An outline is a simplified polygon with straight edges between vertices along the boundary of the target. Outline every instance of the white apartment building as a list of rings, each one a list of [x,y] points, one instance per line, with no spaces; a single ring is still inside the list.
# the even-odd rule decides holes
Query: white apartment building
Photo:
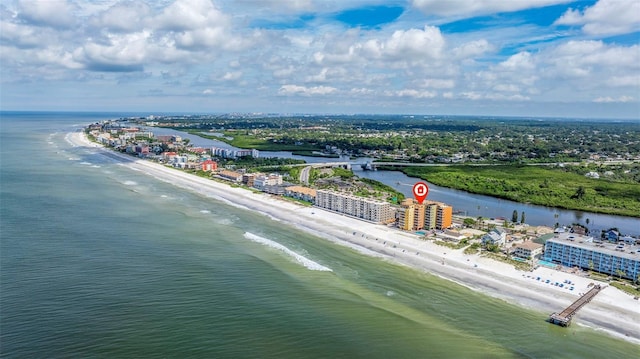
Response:
[[[389,203],[382,201],[358,197],[348,193],[325,190],[318,190],[316,195],[315,206],[351,216],[378,223],[386,223],[394,220],[394,212]]]
[[[572,233],[558,233],[552,238],[546,241],[543,256],[544,260],[560,264],[566,267],[578,267],[603,273],[613,276],[619,276],[633,280],[637,280],[640,273],[640,246],[634,244],[630,245],[623,243],[613,243],[603,242],[588,236],[584,236]]]
[[[269,175],[259,175],[255,176],[254,181],[254,187],[261,189],[268,186],[275,186],[282,185],[283,183],[283,177],[280,175],[275,174],[271,174]]]

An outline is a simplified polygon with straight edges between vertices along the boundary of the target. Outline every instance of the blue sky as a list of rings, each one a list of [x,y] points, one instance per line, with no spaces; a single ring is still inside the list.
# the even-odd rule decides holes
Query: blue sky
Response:
[[[390,113],[565,117],[629,118],[640,119],[640,0],[598,0],[578,1],[556,0],[280,0],[4,0],[0,6],[0,108],[4,110],[56,110],[214,113],[231,112],[310,113]]]

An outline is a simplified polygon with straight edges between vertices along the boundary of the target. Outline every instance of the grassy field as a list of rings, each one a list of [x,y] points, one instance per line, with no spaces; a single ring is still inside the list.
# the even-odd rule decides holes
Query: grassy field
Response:
[[[184,130],[187,132],[204,138],[216,140],[224,142],[238,148],[247,149],[255,149],[263,151],[291,151],[302,152],[306,151],[309,153],[312,151],[320,151],[319,147],[308,145],[299,145],[275,143],[267,140],[262,139],[236,131],[225,131],[224,136],[232,138],[230,141],[228,138],[213,136],[204,134],[201,130]]]
[[[425,167],[411,167],[403,169],[404,173],[410,176],[422,178],[436,185],[463,190],[473,193],[488,195],[524,203],[529,203],[553,207],[627,216],[640,217],[640,183],[627,183],[610,181],[603,179],[593,179],[574,173],[570,173],[558,168],[550,168],[535,166],[498,165],[494,166],[463,166]]]

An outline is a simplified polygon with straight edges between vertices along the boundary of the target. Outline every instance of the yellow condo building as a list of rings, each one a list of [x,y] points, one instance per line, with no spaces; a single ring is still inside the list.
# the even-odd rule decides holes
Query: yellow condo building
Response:
[[[451,227],[452,223],[452,207],[440,202],[426,201],[422,204],[418,204],[414,199],[408,198],[401,203],[402,208],[398,211],[398,227],[404,230],[437,229],[445,229]]]

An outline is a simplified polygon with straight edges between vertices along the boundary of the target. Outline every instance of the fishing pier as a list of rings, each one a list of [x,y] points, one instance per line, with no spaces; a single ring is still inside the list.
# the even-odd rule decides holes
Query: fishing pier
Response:
[[[578,310],[591,301],[599,292],[602,288],[601,285],[593,285],[595,286],[588,291],[560,313],[554,313],[550,315],[548,321],[554,324],[565,327],[569,326],[571,322],[572,317],[576,314]]]

